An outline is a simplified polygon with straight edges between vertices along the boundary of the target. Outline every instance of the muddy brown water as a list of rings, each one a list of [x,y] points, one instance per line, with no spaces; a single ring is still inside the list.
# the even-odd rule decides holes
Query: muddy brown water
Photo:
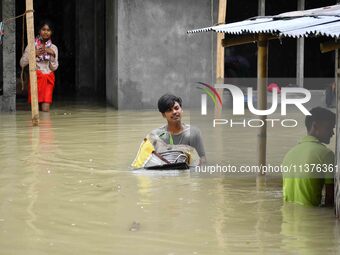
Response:
[[[233,254],[304,254],[337,253],[340,247],[339,222],[335,219],[333,208],[309,208],[282,202],[281,179],[277,177],[268,178],[260,188],[253,177],[208,176],[187,171],[131,171],[129,166],[142,139],[148,131],[163,124],[163,120],[156,111],[139,112],[115,111],[109,108],[81,106],[63,106],[41,115],[40,127],[31,127],[30,112],[20,110],[15,114],[0,114],[0,254],[50,255],[71,254]],[[234,164],[256,164],[256,132],[248,128],[230,129],[217,138],[216,133],[203,130],[208,158]],[[268,163],[279,164],[285,152],[305,133],[303,126],[292,129],[277,128],[268,130]],[[186,115],[185,120],[190,123],[190,118]],[[295,118],[302,119],[297,113]],[[334,149],[334,140],[330,147]]]

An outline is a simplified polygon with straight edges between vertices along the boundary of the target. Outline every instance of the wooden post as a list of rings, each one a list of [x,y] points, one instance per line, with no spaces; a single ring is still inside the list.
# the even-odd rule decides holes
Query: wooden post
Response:
[[[340,158],[340,141],[339,137],[340,127],[339,121],[340,121],[340,89],[340,59],[339,49],[336,50],[335,65],[335,71],[336,93],[336,138],[335,159],[335,163],[338,167],[339,166]],[[340,173],[339,171],[335,171],[334,196],[335,210],[336,216],[339,220],[340,218]]]
[[[268,42],[265,38],[265,36],[259,33],[258,44],[258,51],[257,74],[257,91],[258,109],[266,109],[267,102],[266,91],[267,64],[267,57],[268,45],[267,47]],[[258,165],[266,165],[266,136],[267,128],[265,118],[266,120],[266,116],[260,116],[260,120],[264,121],[264,126],[258,130]],[[261,170],[256,179],[257,190],[261,190],[265,187],[266,183],[265,177],[264,173]],[[258,16],[265,16],[265,4],[266,0],[258,0]]]
[[[36,64],[35,46],[34,41],[34,25],[33,4],[33,0],[26,0],[26,8],[27,14],[26,12],[27,34],[28,47],[29,55],[29,70],[31,101],[32,119],[32,123],[34,127],[39,125],[39,117],[38,94],[37,87]]]
[[[299,87],[304,87],[304,50],[305,48],[304,37],[297,39],[297,48],[296,67],[296,82]],[[305,8],[305,0],[298,0],[298,4],[297,9],[300,10],[304,10]]]
[[[336,50],[335,65],[335,71],[336,93],[336,139],[335,158],[335,163],[338,167],[339,166],[340,160],[340,141],[339,137],[340,125],[339,123],[340,119],[340,74],[340,54],[339,49]],[[335,171],[334,196],[335,210],[336,216],[339,220],[340,218],[340,171]],[[338,0],[337,1],[338,4],[340,1]]]
[[[219,84],[223,84],[224,82],[224,57],[225,53],[224,48],[222,45],[222,41],[224,38],[224,33],[217,33],[217,38],[216,59],[216,83]],[[219,0],[218,19],[218,24],[223,23],[223,25],[226,21],[227,0]],[[217,89],[217,90],[219,94],[223,101],[223,89]],[[215,113],[219,113],[220,111],[221,110],[215,109]]]
[[[265,16],[265,0],[258,0],[258,15],[261,16]]]
[[[260,34],[258,44],[258,50],[257,73],[257,93],[258,109],[263,110],[267,109],[267,92],[266,88],[267,78],[267,66],[268,46],[268,42],[264,35]],[[267,131],[266,116],[260,116],[260,119],[264,122],[263,126],[259,128],[258,137],[258,165],[262,165],[262,166],[266,165],[266,149]],[[262,171],[259,175],[263,175]]]

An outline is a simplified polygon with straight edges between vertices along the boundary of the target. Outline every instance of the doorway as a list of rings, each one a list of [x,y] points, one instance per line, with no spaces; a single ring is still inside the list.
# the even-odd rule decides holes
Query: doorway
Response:
[[[85,99],[91,99],[91,101],[104,101],[106,96],[105,71],[105,1],[81,0],[34,0],[34,22],[36,27],[43,20],[47,20],[51,21],[54,27],[54,33],[52,37],[52,42],[58,47],[59,57],[59,67],[55,74],[56,78],[55,88],[53,97],[54,101],[75,101]],[[17,76],[20,80],[20,67],[19,62],[22,55],[22,40],[27,46],[26,31],[23,34],[22,27],[23,19],[18,19],[16,23],[16,43]],[[16,16],[25,12],[25,1],[16,1]],[[17,90],[17,99],[25,99],[27,95]],[[37,28],[35,28],[35,34],[37,34]]]

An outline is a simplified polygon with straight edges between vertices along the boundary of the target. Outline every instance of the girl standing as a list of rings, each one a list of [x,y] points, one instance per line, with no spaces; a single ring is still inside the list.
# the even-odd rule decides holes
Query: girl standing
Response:
[[[43,21],[39,27],[39,35],[35,39],[36,59],[37,67],[37,71],[38,101],[41,106],[41,110],[45,112],[49,112],[52,101],[53,92],[55,81],[55,77],[54,72],[58,67],[58,50],[56,45],[52,44],[51,38],[53,31],[51,23],[47,21]],[[29,61],[28,54],[28,48],[27,46],[22,57],[20,60],[20,66],[23,68],[28,65]],[[30,87],[29,85],[28,101],[31,102],[30,93]]]

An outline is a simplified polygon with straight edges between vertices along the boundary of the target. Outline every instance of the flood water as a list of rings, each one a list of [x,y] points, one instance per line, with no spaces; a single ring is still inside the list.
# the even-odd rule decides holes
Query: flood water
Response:
[[[334,210],[329,208],[310,208],[282,202],[281,178],[268,177],[262,185],[257,185],[254,177],[209,176],[188,171],[132,171],[129,167],[144,136],[151,130],[163,124],[163,120],[157,111],[140,112],[115,111],[109,108],[82,106],[55,106],[50,113],[40,114],[40,127],[31,128],[30,111],[20,111],[15,114],[0,114],[0,254],[50,255],[75,254],[213,254],[336,254],[340,247],[339,223],[334,216]],[[218,138],[203,130],[208,158],[223,159],[234,164],[256,164],[256,131],[250,128],[228,129],[228,133]],[[268,162],[278,165],[285,153],[305,132],[302,123],[298,128],[286,129],[280,127],[268,129]],[[334,138],[330,147],[334,148]]]

